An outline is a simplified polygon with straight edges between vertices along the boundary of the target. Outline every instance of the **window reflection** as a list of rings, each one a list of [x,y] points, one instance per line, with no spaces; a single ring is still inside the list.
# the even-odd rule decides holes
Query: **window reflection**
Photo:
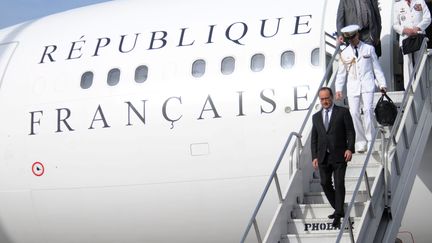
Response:
[[[295,55],[293,51],[286,51],[282,53],[281,58],[281,67],[285,69],[289,69],[293,68],[293,67],[295,63]]]
[[[93,72],[88,71],[86,72],[82,75],[80,85],[82,89],[87,89],[91,87],[93,82]]]
[[[118,68],[114,68],[109,71],[107,79],[107,84],[111,86],[114,86],[118,84],[119,83],[120,75],[120,70]]]
[[[140,65],[142,66],[137,67],[135,71],[135,82],[138,83],[142,83],[146,81],[148,77],[148,67],[144,65]]]
[[[263,70],[265,65],[265,58],[263,54],[256,54],[252,56],[251,61],[251,70],[255,72],[258,72]]]
[[[234,58],[230,56],[231,57],[226,57],[222,60],[221,65],[221,70],[222,74],[227,75],[232,74],[234,72],[235,66],[235,60]]]
[[[200,59],[195,61],[194,62],[192,66],[192,76],[198,78],[203,76],[205,72],[206,64],[204,60]]]

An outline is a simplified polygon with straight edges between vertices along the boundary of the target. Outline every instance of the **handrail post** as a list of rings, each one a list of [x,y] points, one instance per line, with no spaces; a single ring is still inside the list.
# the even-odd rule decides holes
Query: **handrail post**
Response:
[[[372,197],[371,192],[369,181],[368,174],[367,176],[367,171],[365,171],[365,177],[364,175],[366,189],[367,191],[368,198],[370,201]],[[372,202],[371,200],[371,205],[370,203],[372,217],[375,218],[375,212],[374,207],[372,203]]]
[[[295,148],[293,148],[290,153],[289,156],[289,178],[291,178],[294,172],[293,154],[293,152]]]
[[[277,189],[279,200],[280,204],[281,203],[283,202],[283,198],[280,185],[279,180],[277,174],[277,173],[274,175],[275,185]]]
[[[383,140],[385,145],[386,143],[386,149],[387,150],[383,151],[383,155],[386,155],[383,157],[384,175],[384,205],[386,209],[389,205],[389,182],[388,168],[389,154],[389,146],[387,146],[387,144],[391,142],[387,140],[388,139],[384,137]]]
[[[254,219],[253,223],[257,238],[258,242],[258,243],[262,243],[262,239],[260,233],[256,219]]]
[[[354,235],[352,226],[352,222],[351,217],[348,217],[349,231],[350,238],[352,243],[355,243]]]
[[[297,137],[296,142],[296,169],[298,170],[300,167],[300,157],[301,151],[303,148],[302,142],[301,139],[301,135]]]

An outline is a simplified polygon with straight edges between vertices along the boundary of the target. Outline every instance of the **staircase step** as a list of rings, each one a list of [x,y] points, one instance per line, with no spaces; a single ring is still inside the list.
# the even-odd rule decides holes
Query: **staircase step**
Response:
[[[364,164],[350,162],[347,167],[345,178],[358,178],[362,169],[363,169]],[[377,163],[369,163],[366,170],[368,177],[376,177],[382,167],[381,164]],[[314,170],[313,173],[313,178],[318,179],[319,179],[319,174],[318,170]]]
[[[332,232],[338,232],[340,228],[333,228],[332,224],[333,220],[326,218],[317,218],[313,219],[292,219],[288,221],[288,234],[312,234]],[[355,218],[351,218],[352,222],[353,230],[355,233],[356,227],[359,223],[361,219],[359,216]],[[348,230],[348,224],[345,229]]]
[[[308,218],[306,219],[317,218],[327,218],[327,216],[333,213],[334,209],[328,204],[302,204],[298,205],[295,205],[293,209],[292,217],[296,219],[303,219]],[[363,202],[356,202],[354,205],[353,209],[350,216],[353,217],[361,217],[364,209],[365,207],[365,203]]]
[[[360,174],[361,170],[362,170],[364,165],[363,164],[359,164],[351,163],[353,164],[348,164],[346,172],[346,177],[358,177]],[[374,177],[378,175],[380,168],[381,170],[381,166],[382,165],[373,163],[368,165],[366,170],[369,177]]]
[[[356,177],[346,177],[345,180],[345,187],[347,191],[354,191],[358,181],[358,178]],[[313,192],[318,192],[322,191],[322,188],[320,183],[320,179],[312,179],[310,182],[310,190]],[[366,190],[366,186],[363,179],[361,184],[360,186],[360,190]],[[374,179],[374,177],[369,177],[369,183],[370,187],[372,187]]]
[[[284,235],[281,237],[281,241],[280,243],[328,243],[334,243],[336,240],[338,232],[333,232],[335,233],[328,233],[306,234],[292,234]],[[343,243],[351,243],[351,239],[349,233],[344,233],[340,242]]]
[[[370,159],[369,164],[377,163],[381,164],[381,152],[380,154],[381,148],[381,142],[376,142],[374,145],[374,150],[371,155]],[[364,164],[364,162],[366,158],[368,153],[367,152],[361,153],[356,152],[353,155],[352,161],[349,163],[357,163]]]
[[[325,192],[308,192],[304,194],[303,203],[306,204],[327,204],[329,203],[324,193]],[[367,192],[365,191],[359,191],[356,198],[355,202],[366,202],[368,199]],[[353,193],[353,191],[346,191],[345,201],[349,201],[352,197]]]

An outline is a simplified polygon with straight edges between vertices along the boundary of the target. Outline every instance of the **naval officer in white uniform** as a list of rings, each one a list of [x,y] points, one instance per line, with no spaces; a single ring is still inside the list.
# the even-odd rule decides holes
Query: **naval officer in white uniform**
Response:
[[[402,46],[402,41],[410,36],[416,35],[420,33],[425,35],[425,31],[431,22],[431,15],[429,10],[424,0],[401,0],[395,3],[394,7],[393,22],[393,27],[396,32],[400,35],[399,41],[399,45]],[[419,50],[413,54],[415,55],[409,54],[403,55],[404,87],[406,91],[409,80],[409,76],[413,69],[414,62],[413,61],[413,55],[415,60],[419,60]]]
[[[370,142],[375,131],[375,128],[373,123],[374,115],[373,99],[377,81],[380,90],[385,93],[386,87],[386,81],[373,46],[365,43],[359,40],[359,25],[350,25],[341,29],[343,36],[349,40],[349,45],[341,52],[338,71],[335,85],[336,91],[336,99],[343,99],[342,91],[346,80],[347,84],[347,94],[350,111],[353,121],[356,134],[356,141],[355,146],[357,152],[364,152],[367,150],[368,142]],[[360,110],[360,103],[362,100],[363,106],[364,123],[362,122]]]

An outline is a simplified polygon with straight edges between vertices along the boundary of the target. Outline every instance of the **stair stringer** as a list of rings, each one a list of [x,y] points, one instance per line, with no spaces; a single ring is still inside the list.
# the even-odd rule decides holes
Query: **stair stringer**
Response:
[[[431,107],[430,96],[424,104],[418,124],[414,134],[410,148],[405,158],[413,158],[411,159],[406,159],[403,168],[401,165],[401,175],[397,176],[396,170],[394,167],[394,163],[392,163],[392,172],[391,177],[392,195],[390,206],[393,218],[393,219],[389,221],[383,238],[380,242],[394,242],[397,234],[407,205],[417,172],[421,162],[426,146],[432,126],[432,105]]]

